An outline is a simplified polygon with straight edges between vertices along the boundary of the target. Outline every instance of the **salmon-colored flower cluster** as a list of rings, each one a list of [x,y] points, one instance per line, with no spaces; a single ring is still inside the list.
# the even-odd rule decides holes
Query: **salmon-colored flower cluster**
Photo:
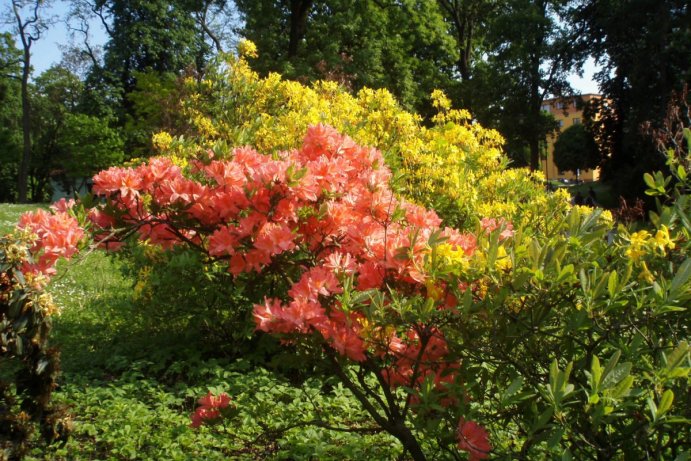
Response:
[[[140,238],[168,247],[186,242],[203,249],[212,257],[227,261],[230,273],[260,272],[280,255],[293,252],[310,253],[310,263],[288,292],[289,299],[268,299],[253,308],[257,330],[294,339],[302,337],[316,338],[335,353],[354,361],[378,360],[388,385],[416,388],[425,379],[433,379],[440,389],[453,381],[457,365],[450,359],[444,336],[438,329],[400,318],[396,326],[373,325],[361,305],[345,307],[339,297],[346,289],[379,291],[386,298],[381,308],[388,309],[393,291],[435,303],[435,309],[454,309],[457,297],[445,292],[451,284],[432,278],[429,261],[434,241],[444,243],[448,250],[471,258],[476,248],[476,237],[443,227],[436,213],[397,197],[388,185],[392,175],[379,151],[361,146],[326,125],[310,126],[301,149],[268,156],[249,148],[236,148],[229,159],[218,160],[209,152],[206,161],[192,161],[190,170],[185,172],[166,158],[155,158],[136,168],[111,168],[94,177],[94,192],[106,199],[106,206],[91,213],[93,223],[107,232],[120,225],[136,228]],[[495,221],[484,227],[502,227],[502,238],[508,238],[512,231],[509,223]],[[213,407],[202,407],[197,421],[214,414]]]
[[[53,206],[54,214],[41,209],[36,211],[23,214],[20,218],[18,228],[27,230],[34,236],[30,252],[33,258],[33,262],[25,262],[22,269],[24,273],[42,274],[48,276],[55,274],[55,264],[60,257],[71,258],[78,250],[78,245],[84,236],[84,232],[77,220],[68,213],[69,209],[74,205],[73,201],[67,203],[64,199]]]
[[[488,218],[486,217],[481,219],[481,226],[484,231],[488,234],[498,229],[500,230],[499,239],[500,241],[505,240],[513,236],[514,234],[513,224],[503,218],[495,219],[497,218]]]
[[[199,406],[191,416],[192,423],[191,421],[190,427],[197,428],[204,424],[208,424],[217,422],[221,420],[223,415],[223,410],[230,407],[231,399],[226,393],[222,393],[216,396],[210,392],[205,396],[198,400]]]

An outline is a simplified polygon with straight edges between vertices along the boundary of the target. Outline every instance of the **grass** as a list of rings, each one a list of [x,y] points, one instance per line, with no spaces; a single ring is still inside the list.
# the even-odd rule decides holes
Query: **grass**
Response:
[[[62,371],[52,403],[67,406],[72,417],[73,430],[69,440],[47,445],[36,438],[26,460],[155,460],[355,459],[392,459],[400,454],[399,444],[387,435],[337,432],[301,424],[327,414],[331,421],[345,421],[352,427],[371,424],[349,392],[335,384],[325,391],[323,382],[315,376],[294,383],[255,362],[226,356],[217,341],[198,329],[184,329],[179,322],[166,323],[165,315],[149,316],[158,306],[144,308],[132,298],[136,280],[126,272],[120,259],[96,251],[60,265],[48,289],[63,312],[53,320],[52,343],[60,348]],[[196,400],[209,391],[229,393],[237,406],[237,415],[224,425],[191,429],[189,417],[196,407]],[[35,209],[39,205],[0,205],[1,230],[6,233],[15,225],[21,213]]]
[[[595,194],[597,205],[607,209],[613,209],[618,207],[619,205],[618,197],[614,196],[612,186],[609,184],[598,181],[593,182],[568,185],[564,185],[560,183],[553,183],[557,187],[565,187],[574,197],[578,192],[585,199],[589,194],[591,186]]]
[[[0,204],[0,235],[4,235],[13,229],[16,225],[21,215],[28,211],[32,211],[38,208],[47,208],[47,205],[39,204]]]

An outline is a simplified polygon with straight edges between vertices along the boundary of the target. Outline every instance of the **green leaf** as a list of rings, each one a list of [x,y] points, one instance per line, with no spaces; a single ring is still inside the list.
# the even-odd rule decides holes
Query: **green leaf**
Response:
[[[629,376],[632,366],[631,362],[628,362],[617,365],[610,373],[603,377],[602,384],[602,388],[605,389],[612,387],[619,383],[620,381]]]
[[[633,384],[634,380],[633,376],[628,375],[618,383],[610,393],[612,398],[619,399],[629,394],[631,388]]]
[[[668,389],[663,394],[657,408],[657,413],[658,417],[663,415],[671,408],[674,398],[674,394],[672,390]]]
[[[681,366],[683,361],[687,360],[690,349],[689,345],[687,341],[681,341],[675,349],[668,355],[663,357],[665,362],[667,370],[672,370],[676,368]]]
[[[647,400],[647,404],[651,413],[653,421],[657,421],[657,407],[652,398],[648,398]]]
[[[502,395],[501,399],[502,405],[509,403],[511,397],[516,394],[517,391],[520,390],[523,385],[523,379],[519,376],[511,382],[511,383],[505,390]]]
[[[691,258],[687,258],[681,265],[674,278],[672,279],[669,290],[670,296],[672,299],[676,299],[678,295],[683,294],[683,290],[691,276]],[[688,290],[688,286],[685,288]]]
[[[607,362],[605,366],[605,368],[603,372],[603,376],[606,376],[610,374],[615,367],[621,355],[621,351],[617,350],[610,358]]]
[[[618,283],[618,275],[616,271],[612,271],[609,276],[607,284],[608,292],[610,296],[610,298],[614,299],[617,293]]]
[[[542,413],[540,415],[532,428],[533,432],[537,431],[543,428],[551,418],[553,414],[553,408],[549,407]]]
[[[564,433],[564,429],[562,428],[557,428],[552,434],[549,438],[547,442],[548,447],[551,449],[555,448],[559,443],[561,440]]]
[[[561,270],[557,278],[557,283],[563,282],[564,281],[571,277],[574,273],[574,266],[573,264],[569,264],[564,267]]]
[[[598,388],[601,380],[602,374],[602,369],[600,365],[600,362],[597,356],[593,355],[591,366],[591,372],[592,376],[591,383],[591,388],[596,391]]]
[[[650,173],[645,173],[643,176],[644,181],[647,186],[651,189],[655,189],[658,187],[657,186],[653,177]]]

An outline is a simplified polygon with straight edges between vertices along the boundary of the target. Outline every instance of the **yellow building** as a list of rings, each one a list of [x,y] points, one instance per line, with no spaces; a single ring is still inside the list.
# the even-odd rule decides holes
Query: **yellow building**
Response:
[[[583,109],[590,100],[602,98],[597,94],[585,94],[585,95],[563,98],[548,99],[543,102],[542,110],[551,113],[559,124],[561,132],[573,125],[582,123],[583,119]],[[548,180],[565,179],[573,180],[577,179],[577,172],[568,171],[560,172],[555,164],[553,155],[554,145],[558,135],[552,135],[547,137],[547,152],[546,159],[541,160],[541,168]],[[578,178],[582,181],[595,181],[599,179],[599,169],[591,170],[582,170],[578,172]]]

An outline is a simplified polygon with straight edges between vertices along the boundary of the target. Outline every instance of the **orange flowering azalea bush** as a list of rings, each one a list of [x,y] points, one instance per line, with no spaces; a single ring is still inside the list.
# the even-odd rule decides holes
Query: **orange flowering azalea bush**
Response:
[[[460,365],[447,346],[443,328],[457,313],[458,300],[472,280],[444,269],[444,258],[436,254],[438,246],[462,261],[472,261],[477,247],[477,237],[442,226],[437,214],[396,196],[388,186],[391,175],[379,151],[361,146],[327,126],[319,125],[309,128],[301,149],[267,157],[249,148],[236,148],[227,160],[216,160],[211,152],[182,169],[164,157],[153,158],[136,168],[110,168],[94,177],[94,193],[105,199],[105,203],[91,212],[96,240],[119,235],[116,229],[127,229],[139,238],[167,248],[188,244],[206,254],[210,260],[221,261],[235,277],[273,278],[280,282],[254,305],[253,316],[257,328],[320,355],[328,367],[358,399],[381,428],[394,436],[416,457],[424,456],[420,442],[406,422],[421,404],[421,389],[431,387],[441,400],[451,402],[466,399],[456,373]],[[210,418],[207,404],[195,413],[195,426]],[[502,235],[509,238],[511,231],[504,226]]]

